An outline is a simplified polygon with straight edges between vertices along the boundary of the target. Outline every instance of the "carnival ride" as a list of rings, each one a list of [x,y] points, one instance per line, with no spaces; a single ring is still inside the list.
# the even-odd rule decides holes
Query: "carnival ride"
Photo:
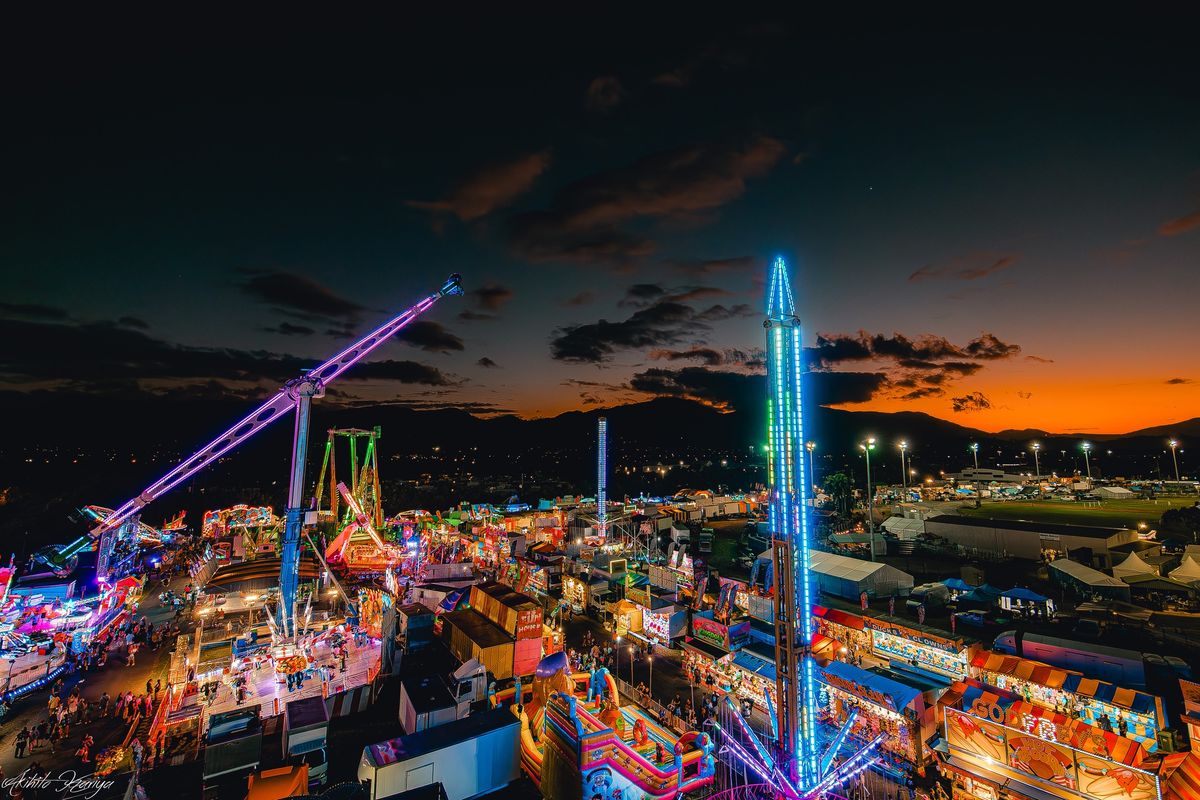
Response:
[[[340,485],[337,478],[337,440],[342,439],[348,442],[350,473],[350,493],[357,499],[360,509],[370,517],[376,530],[382,528],[384,524],[380,495],[380,486],[377,441],[381,436],[381,428],[377,426],[370,430],[355,428],[329,429],[322,463],[316,485],[315,506],[319,520],[328,519],[343,524],[351,521],[351,508],[347,508],[345,517],[339,517]],[[358,455],[359,439],[366,439],[366,447],[360,463]],[[321,507],[327,496],[329,501],[327,507]],[[328,473],[329,481],[324,480]]]
[[[521,721],[522,767],[549,800],[579,795],[581,782],[589,798],[596,792],[607,798],[614,784],[628,783],[649,800],[664,800],[712,783],[715,776],[714,744],[708,733],[691,731],[677,737],[637,706],[621,705],[617,682],[604,667],[572,674],[566,654],[561,651],[543,658],[536,669],[530,701],[511,706]]]
[[[95,539],[123,524],[147,505],[207,467],[289,411],[295,411],[292,457],[282,549],[277,632],[284,637],[295,636],[293,615],[293,629],[289,631],[288,619],[297,594],[301,526],[305,509],[302,503],[311,400],[323,396],[326,387],[444,297],[463,294],[460,275],[454,274],[435,292],[386,322],[323,363],[284,384],[278,392],[197,452],[182,461],[135,497],[128,500],[92,529],[90,536]]]
[[[361,505],[359,500],[344,483],[339,482],[335,487],[346,504],[349,521],[325,549],[325,560],[332,565],[342,565],[350,569],[368,571],[382,571],[396,564],[402,557],[402,549],[393,543],[386,542],[376,529],[371,517]]]
[[[776,690],[778,702],[772,722],[778,748],[767,748],[726,697],[738,730],[729,732],[714,724],[721,737],[721,755],[729,755],[762,778],[778,797],[794,800],[815,798],[873,766],[883,733],[864,744],[854,739],[855,751],[838,761],[856,718],[853,714],[827,738],[828,731],[818,726],[816,710],[818,704],[813,649],[815,627],[811,611],[814,592],[811,571],[801,376],[804,370],[802,337],[785,261],[778,257],[771,266],[764,325],[767,339],[769,524],[772,535],[772,565],[777,587],[774,595]]]

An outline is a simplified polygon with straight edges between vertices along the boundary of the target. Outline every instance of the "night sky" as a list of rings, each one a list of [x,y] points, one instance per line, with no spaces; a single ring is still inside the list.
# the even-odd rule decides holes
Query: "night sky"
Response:
[[[1118,432],[1195,417],[1200,409],[1200,335],[1196,307],[1200,254],[1200,85],[1193,26],[1177,19],[1031,32],[1032,19],[1003,29],[889,27],[799,19],[656,19],[614,10],[607,17],[480,17],[463,10],[451,16],[284,23],[145,20],[11,31],[5,67],[3,292],[0,296],[0,391],[125,395],[185,392],[257,397],[460,272],[469,294],[443,302],[326,402],[373,400],[534,416],[673,395],[736,409],[761,375],[763,275],[776,253],[792,262],[818,402],[854,409],[922,411],[972,427]]]

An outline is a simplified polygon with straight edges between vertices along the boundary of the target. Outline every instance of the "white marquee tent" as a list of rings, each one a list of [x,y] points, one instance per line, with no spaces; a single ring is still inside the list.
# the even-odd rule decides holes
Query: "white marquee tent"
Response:
[[[1200,563],[1191,555],[1186,555],[1180,566],[1169,573],[1169,578],[1186,583],[1192,583],[1200,580]]]
[[[1137,553],[1132,553],[1125,560],[1112,568],[1113,576],[1124,580],[1131,577],[1145,575],[1158,575],[1157,569],[1144,561]]]
[[[810,566],[816,576],[819,590],[827,594],[857,601],[863,591],[867,592],[869,597],[886,597],[894,594],[905,596],[910,592],[914,584],[913,576],[889,565],[820,551],[812,550],[810,554]],[[759,561],[769,564],[771,560],[771,550],[760,553]]]

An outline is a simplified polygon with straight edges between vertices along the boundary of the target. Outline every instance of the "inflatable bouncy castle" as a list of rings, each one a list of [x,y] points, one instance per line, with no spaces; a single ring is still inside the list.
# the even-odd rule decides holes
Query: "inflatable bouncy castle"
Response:
[[[677,737],[636,705],[622,705],[616,682],[606,668],[572,674],[565,654],[560,652],[543,658],[536,670],[530,702],[512,707],[522,722],[522,766],[544,796],[550,800],[665,800],[711,783],[715,775],[714,743],[707,733],[691,731]]]

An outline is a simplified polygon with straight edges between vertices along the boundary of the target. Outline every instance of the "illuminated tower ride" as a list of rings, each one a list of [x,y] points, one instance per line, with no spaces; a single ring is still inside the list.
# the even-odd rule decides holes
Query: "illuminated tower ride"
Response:
[[[598,422],[598,462],[597,515],[598,533],[601,538],[606,537],[606,525],[607,497],[606,486],[607,464],[607,422],[605,417],[599,417]]]
[[[791,777],[803,791],[819,780],[815,709],[816,697],[814,666],[811,658],[813,629],[811,584],[809,576],[809,537],[805,498],[807,493],[801,383],[803,370],[801,326],[795,308],[785,261],[778,257],[771,268],[765,321],[768,374],[768,455],[769,515],[776,587],[775,602],[775,627],[777,675],[777,721],[781,748],[791,763]]]

